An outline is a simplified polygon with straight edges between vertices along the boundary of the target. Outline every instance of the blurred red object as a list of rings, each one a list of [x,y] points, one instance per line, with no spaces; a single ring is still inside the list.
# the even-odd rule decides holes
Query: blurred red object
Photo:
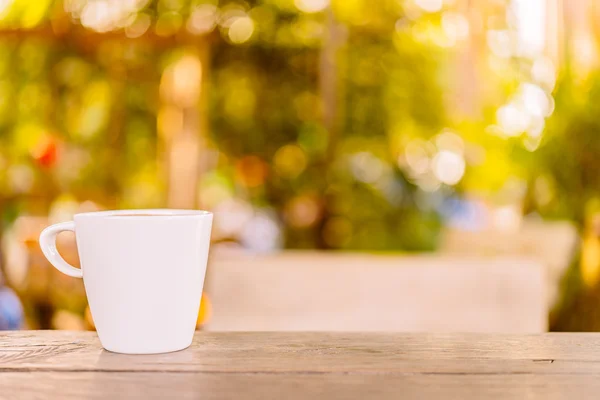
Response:
[[[36,148],[33,152],[33,156],[40,165],[44,167],[50,167],[56,162],[58,155],[57,143],[53,138],[49,138],[42,141]]]

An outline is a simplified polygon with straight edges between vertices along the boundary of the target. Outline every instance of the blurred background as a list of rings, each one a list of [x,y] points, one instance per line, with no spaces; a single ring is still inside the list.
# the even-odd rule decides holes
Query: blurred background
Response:
[[[516,309],[535,309],[520,319],[537,321],[523,330],[600,330],[600,59],[600,0],[269,0],[253,1],[183,0],[0,0],[0,329],[36,328],[93,329],[82,282],[56,272],[42,257],[36,238],[48,224],[72,219],[73,213],[118,208],[201,208],[215,212],[213,255],[198,325],[229,329],[218,317],[237,307],[222,300],[225,289],[227,264],[272,270],[269,286],[283,288],[293,278],[321,288],[294,309],[328,309],[331,300],[321,279],[339,279],[345,266],[358,274],[362,286],[375,281],[354,309],[371,316],[387,303],[390,314],[384,320],[409,318],[392,310],[449,315],[443,329],[474,330],[510,325]],[[428,291],[459,298],[452,312],[437,309]],[[412,295],[391,285],[382,300],[377,281],[422,284]],[[64,234],[59,247],[67,260],[78,263],[74,238]],[[476,325],[460,325],[467,309],[485,303],[487,308],[472,312]],[[265,312],[247,307],[243,315],[262,315],[255,328],[269,329]],[[363,315],[346,316],[363,322],[363,329],[380,326]],[[494,324],[481,317],[502,310]],[[280,293],[258,290],[263,294],[294,297],[282,288]],[[415,324],[404,328],[427,330],[428,326]],[[304,328],[291,322],[280,329]],[[475,293],[458,286],[470,282]],[[301,268],[309,262],[315,271]]]

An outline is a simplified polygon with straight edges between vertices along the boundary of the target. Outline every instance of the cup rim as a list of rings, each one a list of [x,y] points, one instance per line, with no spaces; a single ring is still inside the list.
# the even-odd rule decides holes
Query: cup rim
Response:
[[[154,219],[159,218],[163,219],[168,218],[195,217],[207,217],[212,216],[211,212],[203,210],[183,209],[122,209],[120,210],[109,210],[89,212],[79,213],[75,214],[73,218],[88,217],[108,217],[118,219],[137,218],[135,219],[146,218],[150,218]]]

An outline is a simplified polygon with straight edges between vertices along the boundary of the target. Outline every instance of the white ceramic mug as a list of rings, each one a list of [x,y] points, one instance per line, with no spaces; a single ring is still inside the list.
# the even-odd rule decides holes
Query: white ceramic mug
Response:
[[[145,354],[168,352],[184,349],[191,344],[197,320],[206,269],[212,222],[212,214],[205,211],[155,209],[151,210],[129,210],[96,212],[76,214],[73,222],[59,223],[46,228],[40,235],[40,245],[44,254],[54,267],[67,275],[83,279],[90,309],[100,341],[105,349],[118,353]],[[56,236],[63,231],[75,232],[81,267],[77,269],[65,262],[58,252],[56,246]]]

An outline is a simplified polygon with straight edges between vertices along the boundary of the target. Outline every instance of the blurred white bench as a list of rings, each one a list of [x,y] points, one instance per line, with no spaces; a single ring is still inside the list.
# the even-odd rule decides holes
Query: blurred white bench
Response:
[[[464,256],[487,257],[512,256],[534,259],[544,265],[546,273],[546,288],[548,307],[552,307],[558,297],[560,281],[571,262],[575,251],[579,243],[579,238],[577,230],[571,222],[565,221],[548,222],[535,219],[525,219],[517,231],[496,231],[492,230],[471,232],[459,230],[447,229],[443,232],[441,245],[439,251],[440,255],[466,257]]]
[[[204,329],[216,331],[358,331],[497,332],[544,332],[547,328],[546,276],[545,268],[538,262],[522,258],[431,256],[395,256],[352,253],[287,251],[268,255],[256,255],[215,251],[210,258],[206,289],[212,302],[212,315]]]

